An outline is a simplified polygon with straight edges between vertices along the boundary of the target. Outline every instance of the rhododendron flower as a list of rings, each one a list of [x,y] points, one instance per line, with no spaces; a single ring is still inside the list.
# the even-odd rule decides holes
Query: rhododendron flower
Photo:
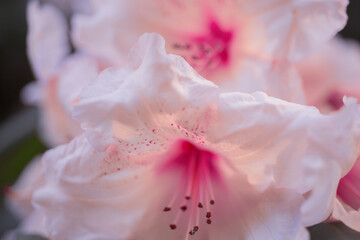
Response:
[[[94,0],[92,5],[93,14],[77,14],[73,21],[73,39],[77,48],[101,59],[120,64],[125,63],[128,49],[143,32],[156,32],[161,34],[165,37],[168,52],[182,56],[203,76],[213,81],[225,91],[239,91],[250,92],[258,90],[265,91],[270,95],[297,102],[302,102],[302,94],[298,74],[288,62],[300,59],[317,46],[329,39],[339,30],[343,28],[347,19],[345,11],[348,1],[344,0],[301,1],[295,0],[272,1],[266,0],[257,1],[247,0],[227,1],[222,0],[164,1],[150,1],[138,0],[132,1],[104,0],[98,1]]]
[[[330,214],[333,199],[339,179],[348,172],[359,153],[359,106],[349,99],[342,110],[330,115],[321,115],[316,108],[282,101],[259,92],[253,94],[237,93],[222,93],[218,86],[198,75],[182,57],[165,53],[165,41],[156,34],[144,34],[131,52],[128,65],[122,68],[112,68],[102,72],[98,79],[85,88],[74,109],[74,117],[82,122],[85,132],[67,144],[48,151],[43,157],[45,185],[34,193],[35,207],[47,216],[47,228],[52,239],[188,239],[192,236],[196,239],[309,239],[304,226],[315,224],[327,218]]]
[[[43,137],[48,145],[54,146],[67,142],[81,132],[79,124],[71,118],[71,111],[83,87],[94,79],[105,66],[120,65],[124,64],[130,45],[145,31],[157,31],[166,37],[168,51],[182,56],[202,75],[213,81],[224,91],[235,91],[252,92],[260,90],[270,95],[298,103],[304,103],[300,79],[296,70],[288,61],[297,59],[321,42],[327,39],[343,27],[346,21],[345,9],[348,1],[341,0],[310,2],[285,1],[281,2],[249,1],[205,1],[201,0],[184,3],[180,1],[127,1],[108,0],[104,1],[92,1],[91,10],[76,11],[73,21],[73,37],[76,53],[70,56],[68,29],[64,16],[54,7],[48,4],[42,6],[36,1],[30,2],[28,10],[29,33],[28,38],[28,47],[29,55],[38,83],[28,86],[25,95],[26,101],[41,107],[41,124]],[[89,1],[75,1],[84,8],[90,8]],[[59,1],[60,6],[69,1]],[[325,17],[326,27],[321,26]],[[306,24],[311,18],[311,25]]]
[[[74,104],[83,87],[88,83],[97,77],[100,67],[99,62],[92,58],[80,53],[69,56],[68,30],[65,18],[54,6],[44,4],[40,6],[39,2],[33,1],[28,4],[28,16],[29,30],[27,42],[28,44],[28,53],[37,81],[27,86],[24,92],[25,101],[40,106],[42,115],[41,124],[43,138],[48,145],[53,146],[67,142],[82,132],[79,123],[71,118],[71,112]]]
[[[304,88],[308,104],[317,106],[322,112],[331,112],[340,109],[343,105],[342,99],[344,95],[360,98],[360,73],[359,69],[360,63],[360,49],[359,44],[349,40],[344,40],[339,37],[337,37],[309,57],[300,62],[297,66],[304,82]],[[338,186],[332,218],[343,221],[346,225],[360,232],[360,213],[359,209],[360,205],[360,161],[358,159],[348,174],[342,178]]]
[[[342,100],[343,96],[348,96],[360,98],[360,72],[359,68],[360,64],[360,49],[359,44],[350,40],[344,40],[339,37],[336,37],[310,56],[297,64],[298,69],[303,81],[305,95],[307,104],[316,106],[322,111],[327,112],[337,110],[343,106]]]

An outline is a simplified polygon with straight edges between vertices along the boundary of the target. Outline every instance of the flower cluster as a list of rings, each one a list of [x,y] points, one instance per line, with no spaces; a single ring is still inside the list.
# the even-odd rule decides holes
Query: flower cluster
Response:
[[[306,227],[330,220],[339,220],[360,232],[360,160],[356,161],[360,152],[360,108],[355,97],[360,97],[359,45],[334,36],[346,25],[348,0],[144,0],[81,0],[71,15],[70,28],[63,14],[53,5],[31,1],[28,6],[28,51],[37,81],[24,89],[24,99],[39,106],[42,116],[40,126],[43,139],[52,148],[27,168],[17,184],[7,191],[10,204],[23,220],[19,231],[41,234],[54,240],[185,239],[221,240],[246,239],[302,240],[310,239]]]

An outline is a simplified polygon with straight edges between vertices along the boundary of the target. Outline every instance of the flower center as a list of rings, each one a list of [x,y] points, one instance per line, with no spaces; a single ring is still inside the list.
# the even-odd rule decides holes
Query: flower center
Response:
[[[330,106],[331,106],[333,110],[339,110],[343,105],[343,98],[344,94],[339,93],[341,92],[336,92],[336,91],[332,93],[328,96],[326,103]]]
[[[194,235],[199,229],[201,221],[208,224],[212,224],[212,214],[211,209],[215,203],[215,199],[212,186],[214,181],[222,183],[218,165],[222,158],[216,154],[204,149],[201,149],[188,141],[184,140],[179,140],[174,145],[170,154],[166,157],[167,161],[161,166],[160,170],[168,172],[172,171],[181,173],[181,178],[177,185],[169,203],[163,209],[164,212],[177,211],[174,219],[169,226],[174,231],[177,227],[177,223],[184,212],[190,211],[187,229],[188,235]]]
[[[230,60],[230,50],[231,44],[233,37],[233,31],[227,31],[222,29],[216,21],[211,20],[208,25],[208,30],[205,34],[192,36],[186,38],[189,40],[182,42],[177,42],[173,44],[173,48],[176,54],[183,56],[191,66],[197,70],[201,74],[207,76],[212,72],[220,67],[225,67],[229,64]]]

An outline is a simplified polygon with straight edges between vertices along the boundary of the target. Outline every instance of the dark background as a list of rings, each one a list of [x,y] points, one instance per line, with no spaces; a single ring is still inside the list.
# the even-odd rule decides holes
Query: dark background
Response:
[[[44,151],[46,149],[42,144],[34,130],[37,120],[35,108],[25,108],[20,100],[20,92],[23,87],[34,79],[26,54],[26,33],[27,29],[26,18],[26,6],[27,0],[0,0],[0,187],[11,185],[18,176],[25,165],[37,154]],[[331,240],[340,239],[344,240],[351,239],[360,239],[360,236],[340,223],[334,224],[322,224],[311,228],[312,240],[318,240],[322,239]],[[360,0],[350,0],[350,4],[348,8],[349,21],[346,27],[341,33],[342,37],[360,40]],[[3,207],[3,194],[0,192],[0,238],[4,231],[15,226],[18,221]]]

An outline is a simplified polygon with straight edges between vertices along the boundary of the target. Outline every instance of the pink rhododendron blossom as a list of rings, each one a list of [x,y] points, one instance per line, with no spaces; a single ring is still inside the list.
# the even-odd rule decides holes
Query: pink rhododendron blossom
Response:
[[[182,57],[165,53],[165,42],[159,35],[145,34],[131,51],[129,62],[124,68],[111,68],[101,73],[98,79],[84,89],[74,109],[74,117],[82,122],[85,132],[67,144],[48,151],[43,157],[45,185],[35,192],[34,200],[37,210],[46,215],[48,231],[52,239],[174,239],[271,239],[309,239],[304,227],[325,220],[331,213],[332,203],[340,177],[348,172],[359,153],[359,107],[352,98],[347,100],[342,110],[329,115],[322,115],[316,108],[287,102],[270,97],[263,93],[222,93],[219,87],[198,75]]]
[[[208,79],[213,81],[225,91],[241,91],[245,92],[264,91],[269,95],[296,102],[303,103],[303,98],[298,74],[288,62],[300,59],[316,47],[332,37],[336,32],[344,27],[347,19],[345,11],[348,1],[344,0],[301,1],[297,0],[259,1],[244,0],[230,1],[225,0],[161,1],[146,1],[142,0],[128,1],[106,0],[98,1],[94,0],[92,14],[79,14],[73,18],[73,37],[76,47],[101,59],[121,64],[126,60],[128,47],[144,32],[156,32],[165,36],[167,49],[171,53],[178,54],[186,59],[195,70]]]
[[[123,65],[130,47],[142,33],[149,31],[159,32],[166,38],[168,51],[183,57],[203,76],[213,81],[224,91],[239,91],[246,92],[263,91],[272,96],[299,103],[304,103],[300,79],[296,69],[287,61],[296,55],[303,54],[313,48],[310,44],[326,40],[343,26],[346,20],[344,13],[347,2],[342,0],[311,2],[285,1],[259,2],[255,4],[250,1],[209,1],[197,0],[184,3],[180,1],[119,1],[115,0],[91,1],[91,7],[88,1],[65,1],[56,1],[57,5],[82,6],[83,10],[77,11],[71,25],[76,54],[69,56],[70,52],[67,23],[64,17],[56,8],[48,4],[41,5],[36,1],[30,2],[28,10],[29,33],[28,38],[28,53],[38,83],[26,87],[25,96],[27,102],[34,103],[41,107],[41,119],[42,135],[48,145],[53,146],[67,142],[81,132],[78,123],[71,118],[71,110],[77,97],[85,85],[93,80],[104,66]],[[292,15],[292,21],[282,16],[289,11]],[[327,21],[326,27],[318,28],[325,17]],[[65,93],[74,98],[64,100],[61,94]],[[313,20],[309,27],[304,18]],[[289,49],[289,56],[284,53],[283,49]],[[286,22],[284,29],[277,28]],[[291,28],[286,24],[291,22]],[[294,52],[298,47],[300,51]]]
[[[359,69],[360,63],[360,48],[358,43],[337,37],[308,58],[300,62],[297,67],[303,79],[305,92],[308,104],[317,106],[322,112],[331,112],[340,109],[343,105],[342,99],[344,95],[360,98],[360,73]],[[332,218],[343,221],[348,226],[360,232],[360,214],[359,210],[360,202],[360,171],[360,162],[358,159],[349,173],[342,178],[337,189],[337,199],[336,197]]]
[[[24,92],[24,97],[26,102],[36,104],[41,108],[42,117],[41,122],[42,134],[47,144],[53,146],[67,142],[77,135],[82,132],[79,123],[71,118],[71,111],[74,104],[83,87],[88,83],[97,77],[100,67],[99,62],[94,59],[79,53],[69,56],[69,48],[66,21],[63,15],[54,7],[50,5],[40,5],[37,1],[29,2],[28,11],[29,32],[28,37],[28,51],[31,62],[37,81],[27,86]]]
[[[177,0],[153,1],[136,0],[132,1],[102,0],[92,1],[93,15],[80,15],[74,19],[74,38],[78,47],[96,55],[114,61],[123,61],[126,57],[123,52],[144,32],[158,32],[166,38],[168,50],[176,52],[188,59],[191,64],[198,71],[205,66],[208,71],[216,67],[227,67],[240,60],[245,56],[262,55],[264,51],[272,55],[280,56],[292,60],[298,60],[329,39],[345,26],[347,18],[346,12],[347,0],[325,0],[315,1],[293,0],[260,0],[256,1],[244,0],[229,1],[225,0],[203,0],[181,1]]]
[[[263,91],[272,96],[295,102],[303,103],[300,79],[296,71],[288,61],[300,59],[312,49],[327,40],[344,26],[347,18],[345,12],[347,1],[340,0],[330,1],[247,1],[243,0],[233,1],[223,1],[217,0],[205,1],[201,0],[187,1],[145,1],[141,0],[131,1],[104,0],[92,2],[93,14],[76,14],[73,20],[73,38],[76,48],[112,64],[123,64],[127,58],[128,49],[143,32],[156,32],[162,34],[165,38],[168,52],[183,56],[193,68],[203,76],[217,84],[224,91],[241,91],[246,92]]]
[[[337,110],[343,106],[342,100],[343,96],[348,96],[360,98],[360,49],[359,44],[350,40],[344,40],[339,37],[336,37],[310,56],[297,64],[298,69],[303,81],[305,95],[307,104],[316,106],[322,111],[327,112]]]

